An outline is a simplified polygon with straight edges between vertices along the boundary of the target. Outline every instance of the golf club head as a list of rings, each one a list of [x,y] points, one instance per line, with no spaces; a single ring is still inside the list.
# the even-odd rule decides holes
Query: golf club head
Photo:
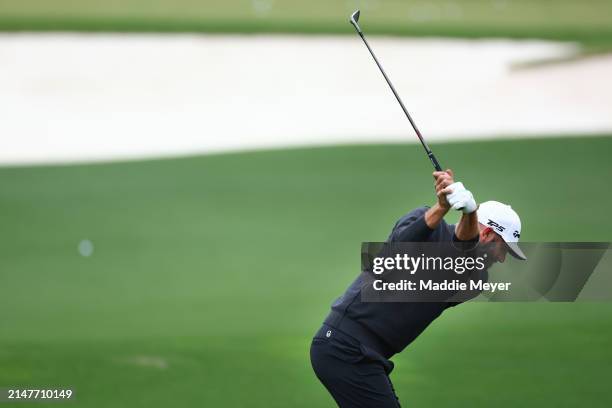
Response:
[[[356,30],[360,33],[362,32],[358,24],[358,22],[360,15],[360,10],[355,10],[350,17],[350,23],[354,26]]]

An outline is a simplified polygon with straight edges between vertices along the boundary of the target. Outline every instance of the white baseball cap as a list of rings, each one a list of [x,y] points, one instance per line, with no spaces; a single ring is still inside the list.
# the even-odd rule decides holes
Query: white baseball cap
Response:
[[[482,224],[491,228],[504,240],[508,247],[511,254],[516,258],[522,260],[526,260],[527,258],[519,247],[518,243],[521,231],[521,222],[517,213],[508,205],[495,201],[489,201],[481,203],[477,211],[478,221]]]

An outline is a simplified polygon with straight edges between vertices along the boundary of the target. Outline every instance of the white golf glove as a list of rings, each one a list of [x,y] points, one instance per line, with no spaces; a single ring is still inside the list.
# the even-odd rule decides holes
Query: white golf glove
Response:
[[[451,189],[451,193],[447,194],[446,198],[450,205],[452,209],[459,210],[466,214],[469,214],[477,210],[477,205],[472,194],[469,190],[465,189],[464,185],[460,182],[456,182],[447,187],[447,188]]]

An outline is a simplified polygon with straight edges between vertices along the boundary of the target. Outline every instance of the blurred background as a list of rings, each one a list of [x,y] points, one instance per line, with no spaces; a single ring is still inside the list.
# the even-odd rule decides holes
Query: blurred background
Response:
[[[612,1],[579,1],[296,1],[262,0],[1,1],[0,12],[0,387],[73,387],[79,407],[143,406],[326,407],[334,404],[311,370],[308,355],[310,340],[334,300],[359,272],[361,241],[383,241],[398,218],[413,207],[433,204],[431,166],[368,53],[348,22],[350,12],[362,8],[361,27],[443,166],[452,168],[480,202],[493,199],[510,203],[522,217],[524,241],[611,241],[612,222],[607,214],[612,197],[606,186],[612,174]],[[612,368],[612,305],[604,303],[471,303],[447,312],[395,360],[392,381],[405,406],[610,407],[609,373]]]

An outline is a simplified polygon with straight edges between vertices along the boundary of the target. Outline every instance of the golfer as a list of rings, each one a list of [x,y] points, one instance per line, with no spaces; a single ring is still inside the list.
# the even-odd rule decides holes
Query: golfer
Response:
[[[399,402],[389,377],[394,364],[388,359],[400,352],[420,335],[428,325],[446,309],[457,304],[444,302],[409,302],[401,303],[379,302],[361,302],[361,291],[364,281],[361,274],[349,287],[344,294],[332,304],[331,311],[314,337],[310,350],[311,362],[316,375],[331,394],[340,407],[399,407]],[[520,218],[510,206],[494,201],[485,202],[478,207],[471,192],[464,187],[462,183],[454,181],[453,171],[449,170],[433,172],[437,203],[432,207],[417,208],[401,218],[391,231],[388,242],[473,242],[487,248],[487,267],[496,262],[504,262],[507,252],[519,259],[526,259],[518,244],[521,228]],[[443,219],[450,209],[457,209],[463,212],[458,225],[449,225]]]

